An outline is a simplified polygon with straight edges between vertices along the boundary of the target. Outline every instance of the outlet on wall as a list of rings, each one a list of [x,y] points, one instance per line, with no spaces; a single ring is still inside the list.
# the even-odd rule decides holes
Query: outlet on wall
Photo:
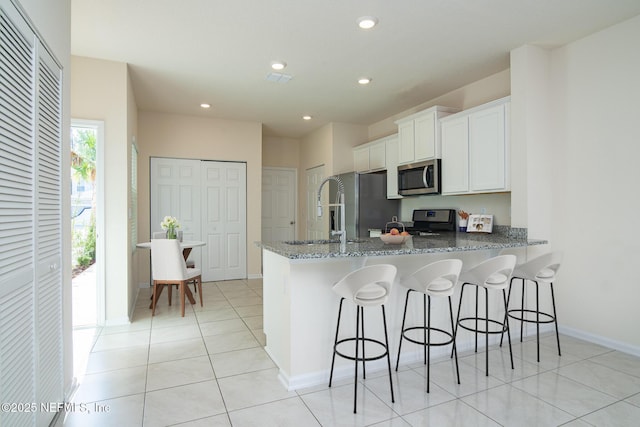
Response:
[[[480,214],[486,214],[486,208],[484,207],[483,206],[480,210]]]

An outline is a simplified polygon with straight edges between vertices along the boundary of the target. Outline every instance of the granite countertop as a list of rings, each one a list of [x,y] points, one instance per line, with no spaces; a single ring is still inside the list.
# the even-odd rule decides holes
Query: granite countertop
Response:
[[[451,252],[499,249],[546,244],[546,240],[529,239],[520,237],[510,237],[504,234],[441,232],[441,233],[425,236],[413,236],[406,242],[400,245],[386,244],[378,237],[358,239],[348,241],[345,252],[340,252],[340,243],[336,240],[297,241],[283,242],[256,242],[257,246],[293,260],[352,257],[381,256]]]

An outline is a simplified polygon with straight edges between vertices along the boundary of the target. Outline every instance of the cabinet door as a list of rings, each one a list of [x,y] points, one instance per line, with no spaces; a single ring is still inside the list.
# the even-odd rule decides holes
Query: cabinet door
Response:
[[[414,141],[414,152],[416,161],[421,160],[432,159],[436,157],[436,152],[435,111],[422,117],[416,118],[414,122],[414,130],[415,134]]]
[[[414,143],[415,134],[414,131],[414,120],[409,121],[398,125],[398,135],[399,147],[398,162],[399,164],[410,163],[415,160]]]
[[[368,146],[363,148],[353,149],[354,159],[354,168],[356,172],[365,172],[369,170],[369,150]]]
[[[387,140],[386,145],[387,178],[387,198],[392,199],[403,198],[398,193],[398,172],[397,168],[398,160],[398,139],[394,137]]]
[[[505,109],[503,104],[469,115],[469,157],[470,191],[481,191],[500,190],[506,188],[505,175]]]
[[[468,118],[466,116],[446,121],[441,123],[442,137],[442,194],[448,194],[466,192],[469,190],[468,137]]]
[[[386,144],[384,140],[369,147],[369,170],[376,171],[385,169],[386,165]]]

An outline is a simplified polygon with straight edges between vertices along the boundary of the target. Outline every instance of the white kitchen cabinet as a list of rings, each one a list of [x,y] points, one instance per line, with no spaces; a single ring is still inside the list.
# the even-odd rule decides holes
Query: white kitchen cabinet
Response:
[[[442,136],[442,194],[455,194],[501,192],[509,190],[509,160],[508,156],[509,114],[509,96],[453,115],[441,120]]]
[[[398,164],[405,164],[429,159],[440,158],[441,143],[440,142],[440,129],[439,120],[459,110],[440,106],[435,106],[428,109],[403,118],[395,122],[398,126]]]
[[[469,179],[468,118],[466,115],[441,122],[442,136],[441,188],[443,194],[461,193],[469,191]]]
[[[398,138],[396,134],[387,138],[386,145],[387,178],[387,199],[398,199],[403,197],[398,194],[398,168],[397,170],[398,162]]]
[[[374,141],[358,146],[353,149],[354,161],[354,170],[359,173],[365,173],[385,170],[386,166],[386,139],[384,138],[379,140]]]

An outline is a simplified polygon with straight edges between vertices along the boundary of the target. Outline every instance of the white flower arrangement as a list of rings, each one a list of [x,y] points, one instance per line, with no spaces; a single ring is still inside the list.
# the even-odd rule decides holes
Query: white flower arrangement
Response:
[[[175,229],[180,228],[180,225],[178,221],[175,217],[171,216],[165,216],[162,221],[160,225],[163,230]]]
[[[171,216],[165,216],[161,224],[162,229],[167,231],[167,239],[177,239],[177,234],[176,230],[181,226],[178,221],[175,217]]]

